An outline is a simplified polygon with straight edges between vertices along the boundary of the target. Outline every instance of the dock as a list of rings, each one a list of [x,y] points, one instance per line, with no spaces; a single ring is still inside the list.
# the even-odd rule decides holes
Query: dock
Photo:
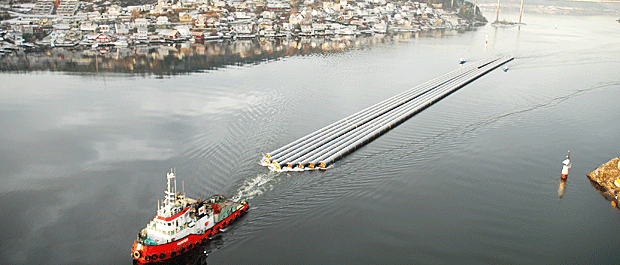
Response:
[[[268,153],[262,157],[260,164],[274,171],[299,171],[320,169],[324,170],[331,164],[353,151],[371,141],[428,107],[487,73],[514,59],[510,56],[495,56],[462,66],[458,69],[408,90],[385,100],[309,134],[293,142]]]

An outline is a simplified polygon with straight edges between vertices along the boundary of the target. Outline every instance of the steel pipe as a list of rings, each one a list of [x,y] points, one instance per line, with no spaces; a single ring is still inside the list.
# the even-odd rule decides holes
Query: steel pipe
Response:
[[[345,149],[359,139],[364,139],[368,135],[377,134],[376,129],[387,125],[388,128],[392,128],[394,125],[392,121],[398,121],[403,119],[403,117],[408,117],[412,113],[417,113],[421,106],[428,106],[432,103],[434,99],[444,94],[449,87],[441,87],[413,102],[410,104],[406,105],[381,119],[369,129],[370,131],[366,130],[362,133],[354,135],[345,139],[348,141],[339,142],[339,145],[332,147],[329,152],[323,152],[324,155],[312,157],[313,161],[303,161],[302,163],[315,165],[330,156],[338,152],[343,149]],[[463,79],[456,80],[456,86],[457,86],[472,77],[478,75],[479,71],[463,77]],[[357,144],[352,147],[357,148]]]
[[[478,74],[476,71],[467,75],[463,75],[461,79],[455,79],[451,81],[420,97],[415,101],[411,101],[376,119],[364,125],[352,132],[339,138],[335,141],[329,143],[321,148],[308,153],[298,160],[290,162],[288,163],[296,164],[301,168],[307,165],[312,167],[317,163],[316,159],[320,159],[325,157],[324,154],[326,153],[330,154],[327,149],[336,151],[349,143],[347,140],[363,134],[377,126],[381,126],[380,124],[386,123],[405,112],[409,111],[411,107],[415,107],[417,103],[427,101],[434,97],[439,93],[443,93],[440,90],[445,86],[460,81],[465,78]]]
[[[263,165],[267,165],[272,169],[279,170],[285,166],[292,170],[296,165],[300,171],[307,167],[313,169],[318,165],[323,169],[348,153],[367,143],[443,98],[473,81],[492,70],[512,60],[514,57],[493,57],[476,62],[427,82],[387,99],[318,130],[267,154],[262,160]]]
[[[330,136],[337,137],[393,109],[437,87],[458,77],[464,73],[477,69],[479,64],[483,64],[497,60],[496,57],[491,59],[482,60],[477,63],[452,72],[413,88],[393,97],[387,99],[368,108],[310,134],[294,142],[267,154],[263,160],[265,164],[272,163],[277,164],[294,159],[288,156],[299,152],[304,149],[316,144],[319,139],[326,139],[323,137]]]
[[[264,161],[269,159],[273,160],[284,154],[294,150],[289,150],[306,141],[318,138],[322,136],[327,132],[344,124],[357,124],[357,118],[363,115],[374,112],[373,111],[377,108],[385,109],[387,104],[400,101],[409,97],[415,97],[418,93],[422,93],[429,89],[436,87],[438,83],[443,82],[447,79],[453,78],[466,71],[469,71],[475,68],[478,64],[496,60],[498,58],[492,58],[490,59],[486,59],[454,71],[422,84],[422,85],[415,87],[402,93],[387,99],[372,106],[334,123],[323,128],[271,152],[266,155]],[[410,98],[406,100],[412,100]]]
[[[373,139],[380,134],[390,129],[403,122],[410,117],[418,113],[433,104],[450,94],[459,89],[483,75],[496,68],[513,59],[512,57],[508,57],[501,61],[502,62],[492,64],[481,70],[479,74],[470,79],[464,80],[458,86],[446,88],[445,93],[438,94],[435,98],[427,102],[420,102],[419,107],[395,119],[391,122],[378,128],[364,137],[358,139],[346,147],[334,153],[330,156],[320,161],[319,160],[319,165],[323,170],[329,165],[359,146],[363,145]]]

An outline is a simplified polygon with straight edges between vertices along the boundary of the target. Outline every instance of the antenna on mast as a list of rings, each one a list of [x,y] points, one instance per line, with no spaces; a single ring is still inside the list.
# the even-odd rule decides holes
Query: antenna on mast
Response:
[[[176,180],[176,176],[174,182],[175,188],[174,186],[175,201],[177,200],[177,189]],[[176,175],[176,168],[174,168],[173,170],[175,177]]]

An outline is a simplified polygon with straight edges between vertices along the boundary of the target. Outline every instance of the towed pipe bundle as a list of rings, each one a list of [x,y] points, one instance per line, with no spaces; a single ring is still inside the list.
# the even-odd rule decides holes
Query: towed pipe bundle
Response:
[[[273,161],[273,165],[278,169],[283,168],[284,163],[288,168],[292,168],[294,164],[298,164],[298,167],[303,169],[306,164],[312,168],[315,165],[311,163],[309,164],[307,160],[303,162],[299,162],[313,155],[310,160],[326,152],[326,149],[335,144],[334,142],[348,134],[352,134],[356,135],[363,131],[366,125],[370,123],[374,123],[376,119],[382,118],[397,109],[413,101],[413,99],[418,99],[426,96],[441,87],[459,80],[464,76],[472,75],[479,70],[475,68],[457,77],[453,77],[421,93],[415,97],[403,102],[398,102],[389,106],[387,109],[378,113],[374,113],[372,118],[369,118],[358,126],[348,128],[347,130],[343,130],[329,134],[329,136],[323,140],[319,139],[313,141],[303,146],[298,148],[293,152],[279,159]]]
[[[378,118],[359,127],[354,131],[340,137],[323,146],[305,154],[304,156],[294,161],[290,162],[287,166],[297,164],[298,167],[303,169],[306,165],[313,169],[315,164],[310,161],[323,156],[327,153],[331,151],[336,150],[344,143],[350,139],[366,133],[374,128],[378,124],[385,122],[385,120],[389,120],[396,113],[400,111],[399,108],[394,110],[379,117]],[[406,104],[412,103],[411,101]]]
[[[290,164],[297,164],[299,168],[303,169],[306,165],[311,168],[312,168],[321,160],[343,148],[366,133],[375,129],[383,123],[387,123],[404,112],[407,112],[411,108],[416,106],[420,102],[426,101],[433,98],[437,94],[443,92],[437,92],[447,85],[458,81],[462,79],[455,79],[443,84],[432,91],[417,98],[416,101],[410,101],[368,123],[356,129],[355,131],[337,139],[337,141],[332,142],[313,151],[296,161],[290,162],[288,166],[290,167]],[[473,72],[466,75],[462,75],[462,77],[467,77],[476,75],[477,73]],[[309,157],[310,154],[315,154]]]
[[[277,170],[283,165],[282,160],[297,159],[292,162],[287,162],[289,168],[294,164],[303,169],[305,164],[312,168],[318,163],[323,168],[357,147],[364,144],[384,132],[458,89],[499,66],[513,59],[512,57],[496,57],[494,58],[480,61],[471,65],[449,73],[383,101],[333,124],[325,127],[277,150],[270,153],[282,157],[277,160],[272,160]],[[342,129],[343,125],[350,124],[357,121],[357,125],[352,126]],[[460,81],[464,78],[465,80],[447,88],[443,88],[449,84]],[[263,160],[264,164],[269,164],[269,154]],[[330,143],[327,142],[345,134],[349,134]],[[320,137],[325,135],[329,138],[321,140]],[[329,143],[324,146],[319,146],[324,143]],[[398,114],[395,120],[391,119]],[[425,102],[421,108],[421,102]],[[415,102],[410,101],[417,98]],[[380,116],[381,118],[373,120]],[[332,146],[336,147],[330,150]]]
[[[432,90],[448,82],[452,82],[456,78],[458,78],[464,74],[477,68],[477,64],[473,64],[430,81],[391,98],[385,100],[371,107],[352,115],[347,118],[308,135],[269,154],[263,158],[263,164],[268,165],[271,161],[277,170],[284,164],[291,164],[289,161],[293,160],[304,154],[306,149],[313,149],[342,135],[347,133],[387,112]],[[477,63],[485,63],[497,60],[497,58],[493,59],[482,60]],[[380,105],[385,103],[390,105]]]
[[[432,100],[425,103],[419,108],[415,109],[411,112],[401,116],[386,125],[384,125],[372,132],[368,135],[345,148],[333,154],[327,158],[319,162],[320,168],[325,169],[330,164],[334,162],[356,148],[370,141],[382,133],[401,123],[410,117],[416,114],[450,94],[464,86],[483,75],[507,62],[508,62],[514,59],[513,57],[503,57],[499,63],[487,64],[480,67],[490,66],[480,72],[481,73],[471,79],[466,80],[460,85],[447,90],[445,94],[441,94]]]
[[[403,101],[399,101],[380,109],[376,112],[367,114],[361,117],[366,117],[362,121],[341,130],[324,134],[326,138],[318,138],[299,147],[285,155],[282,156],[278,159],[272,160],[276,168],[281,168],[283,164],[287,164],[287,167],[291,168],[293,164],[298,164],[297,160],[304,159],[308,154],[312,154],[320,151],[319,147],[323,148],[323,145],[346,134],[360,130],[360,127],[384,115],[412,101],[417,98],[421,97],[448,83],[454,82],[457,78],[456,76],[438,85],[419,93],[416,96]],[[477,70],[472,70],[466,73],[473,71]],[[458,77],[459,79],[463,74]]]
[[[299,163],[299,167],[303,169],[303,164],[306,164],[307,161]],[[312,167],[314,166],[312,165],[317,163],[316,162],[314,163],[310,163],[309,166]],[[482,75],[480,74],[472,73],[474,74],[472,75]],[[291,163],[290,162],[288,166],[291,167]],[[325,151],[322,151],[321,154],[325,153]],[[338,141],[338,143],[342,143],[342,141]],[[345,137],[348,139],[350,139],[350,137]],[[316,156],[316,155],[312,157],[313,158],[317,157]],[[468,78],[470,74],[468,74],[467,76]],[[306,157],[307,157],[307,155],[303,156]],[[375,125],[373,124],[373,126],[377,126]],[[337,147],[340,148],[342,147]],[[315,153],[317,152],[312,152]],[[332,153],[334,152],[329,152]],[[326,156],[321,156],[324,157]],[[294,161],[297,162],[299,161]],[[475,76],[474,78],[476,78]],[[453,81],[455,81],[454,79]],[[444,85],[446,85],[445,83]],[[436,94],[435,92],[434,94]],[[427,98],[426,96],[425,98]]]
[[[269,163],[268,159],[271,158],[275,159],[285,154],[293,147],[309,140],[315,139],[320,137],[332,130],[337,129],[338,125],[342,126],[356,121],[359,116],[364,114],[373,113],[377,108],[381,109],[385,109],[385,104],[393,102],[396,100],[400,101],[402,98],[411,97],[416,97],[418,93],[423,93],[428,92],[423,90],[427,87],[434,86],[430,88],[432,89],[438,85],[435,84],[444,82],[444,80],[454,78],[453,76],[459,75],[463,72],[469,71],[474,68],[478,64],[497,60],[497,58],[478,61],[479,62],[452,72],[413,88],[393,97],[387,99],[361,111],[325,127],[293,142],[271,152],[266,155],[264,159],[266,163]],[[412,98],[406,99],[411,100]]]
[[[475,77],[472,79],[466,80],[456,87],[448,88],[446,92],[438,95],[433,99],[424,103],[420,102],[418,107],[416,107],[413,111],[399,117],[389,124],[378,129],[374,131],[368,135],[364,137],[358,137],[359,140],[354,143],[348,142],[349,146],[337,152],[329,152],[334,154],[320,162],[319,161],[319,166],[323,169],[328,165],[332,163],[336,160],[342,157],[354,149],[370,141],[386,131],[406,120],[408,118],[418,113],[427,107],[431,105],[474,80],[480,76],[506,62],[502,62],[494,66],[490,67],[489,69],[483,70]],[[507,60],[509,61],[513,59]]]
[[[409,117],[413,113],[419,112],[421,106],[430,105],[433,100],[439,96],[443,95],[446,88],[441,87],[431,93],[416,101],[413,101],[408,104],[377,121],[377,124],[373,124],[370,130],[365,130],[366,133],[354,135],[356,137],[347,137],[344,142],[339,142],[339,145],[334,148],[329,152],[318,157],[313,157],[313,161],[309,162],[309,166],[312,167],[317,164],[321,165],[322,160],[324,160],[340,151],[349,147],[356,148],[360,145],[355,142],[361,139],[366,139],[369,135],[374,138],[376,134],[381,134],[375,131],[385,126],[389,129],[396,125],[393,121],[404,121],[403,117]],[[468,77],[477,75],[479,73],[475,73],[463,77]],[[385,131],[381,129],[380,132]],[[461,82],[456,85],[462,84]],[[301,162],[306,163],[307,161]]]
[[[353,126],[350,128],[354,128],[380,115],[381,111],[388,111],[394,102],[399,103],[397,102],[407,101],[420,94],[426,92],[422,86],[417,87],[399,95],[385,100],[373,106],[332,124],[306,136],[294,142],[269,153],[265,157],[264,162],[268,164],[270,157],[272,162],[276,163],[288,159],[287,155],[294,153],[299,149],[314,144],[324,136],[339,132],[344,133],[349,130],[341,128],[348,125]],[[405,98],[404,100],[400,98]]]

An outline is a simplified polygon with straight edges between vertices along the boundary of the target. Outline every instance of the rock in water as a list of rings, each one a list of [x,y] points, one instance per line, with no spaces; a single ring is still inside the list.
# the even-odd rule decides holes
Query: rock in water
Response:
[[[595,184],[595,186],[602,194],[604,196],[611,200],[619,200],[616,196],[620,191],[620,186],[616,185],[616,181],[620,176],[620,158],[617,157],[612,159],[606,163],[600,166],[593,171],[587,174],[587,177]]]

